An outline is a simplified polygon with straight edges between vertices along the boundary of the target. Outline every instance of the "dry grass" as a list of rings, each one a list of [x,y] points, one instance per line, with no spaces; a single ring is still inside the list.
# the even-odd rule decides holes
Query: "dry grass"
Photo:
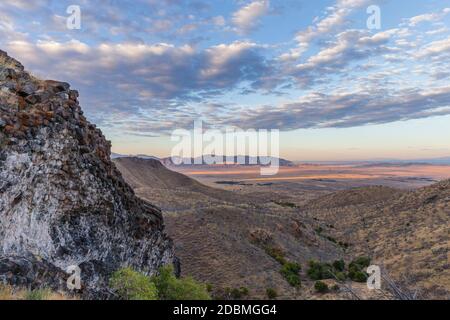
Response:
[[[4,301],[21,300],[76,300],[76,297],[72,297],[62,293],[54,292],[50,290],[46,289],[36,290],[32,291],[21,288],[14,288],[8,285],[0,284],[0,300]]]

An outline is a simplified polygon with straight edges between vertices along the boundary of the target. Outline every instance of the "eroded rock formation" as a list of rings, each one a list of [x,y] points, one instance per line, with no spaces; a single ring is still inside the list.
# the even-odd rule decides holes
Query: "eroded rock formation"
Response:
[[[83,293],[90,296],[107,297],[108,293],[107,284],[110,273],[123,266],[130,266],[152,275],[161,265],[173,263],[174,258],[171,240],[165,234],[161,212],[154,206],[137,198],[110,160],[110,145],[100,130],[86,120],[77,100],[78,92],[70,89],[70,84],[54,81],[41,81],[26,72],[21,64],[0,50],[0,280],[14,284],[32,286],[46,286],[58,289],[65,286],[65,269],[71,265],[78,265],[82,272]]]

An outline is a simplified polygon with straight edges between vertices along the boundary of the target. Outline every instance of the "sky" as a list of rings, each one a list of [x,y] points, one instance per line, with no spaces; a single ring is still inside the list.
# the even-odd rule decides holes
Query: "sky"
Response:
[[[323,161],[393,159],[419,159],[450,156],[450,0],[217,0],[213,1],[197,0],[100,0],[96,1],[0,0],[0,48],[23,63],[28,70],[41,78],[67,81],[80,92],[80,103],[89,120],[97,124],[113,144],[113,151],[118,153],[169,156],[173,143],[169,137],[174,130],[192,128],[195,120],[203,120],[207,127],[220,129],[230,126],[246,129],[277,129],[281,131],[281,156],[293,160]],[[77,4],[81,11],[81,29],[67,28],[67,7]],[[380,10],[380,28],[369,28],[367,22],[373,12],[367,13],[368,7],[376,5]]]

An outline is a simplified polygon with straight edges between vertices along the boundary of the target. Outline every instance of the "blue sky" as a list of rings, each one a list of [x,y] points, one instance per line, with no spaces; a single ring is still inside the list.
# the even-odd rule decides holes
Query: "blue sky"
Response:
[[[203,119],[209,127],[221,128],[232,125],[245,129],[281,129],[281,155],[294,160],[336,160],[396,158],[408,159],[450,156],[450,0],[315,0],[215,0],[170,0],[98,1],[2,0],[0,4],[0,48],[21,61],[28,69],[40,77],[64,80],[80,91],[80,101],[89,119],[97,124],[113,143],[114,152],[168,156],[172,145],[169,136],[174,129],[191,128],[195,119]],[[81,9],[81,30],[69,30],[66,26],[68,5],[79,5]],[[369,30],[366,23],[369,16],[365,10],[371,5],[377,5],[381,10],[381,29]]]

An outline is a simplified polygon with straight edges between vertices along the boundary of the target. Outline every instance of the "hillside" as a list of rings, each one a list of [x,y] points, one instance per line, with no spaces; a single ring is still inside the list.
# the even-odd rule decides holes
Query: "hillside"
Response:
[[[372,186],[329,192],[311,190],[305,197],[314,200],[304,201],[299,199],[297,206],[283,201],[273,201],[285,197],[285,192],[279,189],[283,184],[265,189],[262,196],[257,192],[244,194],[238,190],[234,191],[218,190],[204,185],[179,173],[172,172],[154,160],[130,159],[114,160],[127,181],[136,188],[136,193],[144,199],[155,200],[163,208],[168,231],[175,240],[177,253],[182,260],[183,272],[219,288],[247,286],[250,290],[253,298],[264,298],[264,287],[276,287],[284,298],[327,299],[338,299],[348,297],[338,294],[315,296],[310,289],[313,284],[302,270],[302,289],[296,293],[279,274],[279,264],[266,253],[260,239],[269,239],[270,246],[282,249],[291,261],[299,262],[305,270],[308,259],[330,262],[337,258],[344,258],[347,262],[358,256],[370,256],[374,263],[386,268],[390,275],[405,288],[420,289],[421,298],[448,298],[449,278],[449,252],[450,190],[448,181],[413,191],[398,190],[390,187]],[[362,297],[371,297],[363,285],[352,283],[353,287],[358,289]]]
[[[195,279],[211,284],[218,295],[226,288],[247,287],[250,291],[250,298],[266,298],[266,288],[275,288],[283,298],[291,299],[303,297],[305,292],[298,292],[288,284],[280,274],[280,264],[267,253],[267,247],[280,249],[288,259],[305,265],[311,259],[330,261],[339,257],[343,254],[342,250],[331,242],[317,235],[313,227],[314,221],[298,214],[297,210],[275,204],[267,197],[265,202],[258,198],[252,199],[242,197],[235,193],[207,187],[181,174],[170,171],[155,160],[126,158],[113,160],[128,183],[134,186],[137,194],[144,199],[153,201],[163,208],[165,222],[169,234],[174,239],[176,255],[180,258],[184,275],[192,275]],[[305,289],[312,285],[304,276]]]
[[[450,261],[449,257],[450,239],[450,181],[444,181],[431,186],[408,192],[401,192],[382,187],[375,187],[355,189],[321,197],[310,202],[303,209],[308,216],[318,219],[324,224],[333,225],[333,228],[325,228],[327,233],[341,241],[350,243],[350,252],[354,255],[369,255],[375,263],[382,265],[396,278],[401,280],[404,285],[413,288],[419,288],[423,298],[450,298]]]

